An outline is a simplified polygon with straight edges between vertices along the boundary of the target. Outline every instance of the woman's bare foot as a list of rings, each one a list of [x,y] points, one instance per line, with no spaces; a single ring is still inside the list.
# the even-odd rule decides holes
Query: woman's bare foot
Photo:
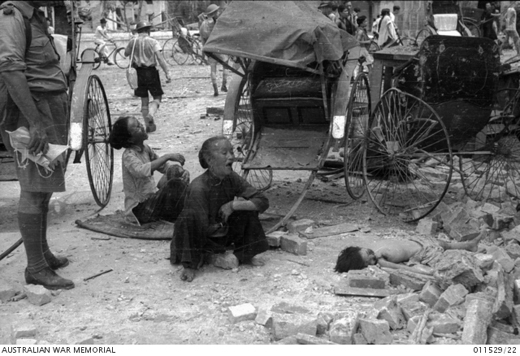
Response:
[[[478,245],[480,241],[484,236],[484,233],[480,233],[477,237],[472,240],[467,242],[467,245],[466,250],[472,252],[477,252],[478,250]]]
[[[189,282],[192,282],[195,277],[196,271],[195,269],[185,267],[182,272],[181,275],[181,280]]]

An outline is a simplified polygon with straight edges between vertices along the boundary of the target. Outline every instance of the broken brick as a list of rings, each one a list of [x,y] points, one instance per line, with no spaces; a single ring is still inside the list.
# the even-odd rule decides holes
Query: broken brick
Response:
[[[461,328],[460,321],[447,315],[442,314],[436,317],[429,316],[432,320],[426,324],[433,329],[433,333],[440,334],[447,334],[456,333]]]
[[[237,306],[232,306],[228,308],[229,312],[230,320],[232,323],[236,323],[247,320],[255,320],[257,314],[256,309],[253,305],[249,303],[245,303]]]
[[[352,270],[348,272],[346,277],[348,286],[358,288],[363,288],[384,289],[385,287],[385,280],[372,276],[368,270]]]
[[[466,315],[464,319],[462,338],[461,339],[463,344],[486,344],[487,338],[487,329],[491,321],[492,315],[492,306],[490,302],[477,298],[472,300],[467,304]]]
[[[299,220],[291,221],[287,223],[286,227],[290,233],[296,233],[302,231],[304,231],[315,224],[315,221],[310,219],[301,219]]]
[[[334,320],[330,326],[329,335],[329,339],[333,342],[339,344],[352,344],[353,335],[356,333],[358,326],[358,313],[354,312],[350,317]]]
[[[272,313],[273,329],[273,336],[275,340],[280,340],[290,336],[293,336],[299,333],[309,334],[310,335],[315,336],[317,331],[317,318],[310,315],[300,314],[286,314]]]
[[[258,312],[255,318],[255,323],[256,323],[265,327],[270,328],[272,327],[272,313],[268,310],[264,308],[261,308]]]
[[[359,326],[361,333],[366,339],[368,344],[391,344],[393,339],[390,330],[388,322],[385,320],[359,319]]]
[[[40,285],[36,285],[28,284],[23,287],[24,291],[27,296],[29,302],[34,305],[40,306],[51,302],[51,292]]]
[[[468,293],[468,291],[465,287],[460,284],[456,284],[448,287],[440,296],[435,304],[434,303],[433,309],[437,311],[442,313],[452,306],[457,305],[465,301],[465,297]]]
[[[430,236],[436,233],[439,227],[439,223],[430,218],[424,218],[419,221],[419,222],[416,228],[416,232],[419,234],[423,235]]]
[[[397,286],[402,285],[412,290],[417,291],[421,290],[424,286],[431,278],[428,276],[422,274],[410,272],[403,269],[399,269],[397,270],[393,270],[389,272],[390,276],[390,283]]]
[[[287,235],[281,236],[281,240],[280,243],[282,250],[297,255],[307,255],[307,241],[305,241],[294,234],[289,234]]]
[[[328,340],[314,336],[313,336],[306,334],[299,333],[295,336],[298,344],[307,345],[323,345],[334,344],[334,343]]]
[[[276,231],[266,235],[266,237],[269,247],[280,247],[281,236],[283,236],[287,234],[287,232],[284,232]]]
[[[6,303],[7,302],[13,297],[17,294],[17,292],[15,288],[5,282],[4,280],[0,279],[0,302]]]
[[[429,282],[424,285],[424,286],[419,296],[419,300],[424,302],[430,306],[431,307],[433,307],[438,300],[441,294],[442,294],[442,290],[435,283]]]

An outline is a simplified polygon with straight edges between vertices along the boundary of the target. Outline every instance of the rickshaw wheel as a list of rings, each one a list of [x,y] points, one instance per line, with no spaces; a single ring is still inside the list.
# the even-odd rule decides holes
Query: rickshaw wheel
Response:
[[[429,214],[441,201],[448,189],[453,169],[451,147],[447,130],[437,113],[425,102],[414,96],[394,88],[385,92],[378,103],[370,119],[366,135],[365,149],[363,156],[363,172],[368,194],[378,210],[384,214],[399,215],[406,221],[416,221]]]
[[[184,52],[181,48],[177,40],[173,38],[166,41],[163,46],[163,55],[167,63],[171,65],[176,65],[174,64],[182,65],[188,60],[189,54]]]
[[[130,63],[130,58],[126,56],[125,55],[125,49],[126,48],[122,47],[118,49],[117,50],[114,55],[114,59],[117,66],[122,69],[126,69],[129,67]]]
[[[92,64],[93,66],[93,70],[98,69],[101,64],[101,57],[98,51],[99,50],[94,50],[95,54],[94,57],[94,61],[96,61]],[[87,51],[91,50],[93,50],[88,48],[84,50],[81,55],[80,58],[83,58],[84,53]]]
[[[520,90],[507,88],[497,91],[495,98],[495,104],[491,119],[486,127],[477,135],[475,140],[461,150],[465,153],[460,156],[459,164],[464,188],[467,195],[474,200],[490,200],[503,201],[510,195],[520,199],[520,119]],[[468,148],[472,149],[473,153]]]
[[[360,73],[356,78],[353,85],[347,109],[347,116],[345,132],[344,163],[344,171],[345,183],[348,194],[355,200],[359,199],[364,194],[365,184],[363,177],[363,141],[366,128],[370,115],[370,111],[371,105],[368,78],[365,73]]]
[[[420,47],[424,40],[428,37],[432,35],[431,31],[429,29],[425,28],[418,32],[418,33],[415,38],[415,45]]]
[[[233,132],[230,140],[233,146],[236,159],[233,169],[237,171],[239,167],[242,171],[242,177],[248,181],[252,186],[261,191],[268,189],[272,182],[273,175],[272,170],[268,169],[251,170],[247,169],[242,169],[242,165],[247,158],[253,142],[254,129],[253,124],[252,109],[250,101],[250,96],[249,81],[244,77],[238,84],[239,88],[236,91],[231,88],[226,99],[226,105],[234,105],[235,108],[233,118]],[[237,97],[231,97],[235,92]],[[233,83],[232,85],[238,85]]]
[[[103,86],[99,77],[93,75],[88,78],[84,110],[83,129],[83,138],[84,150],[90,187],[96,202],[99,206],[103,207],[107,205],[110,199],[112,185],[114,164],[113,155],[113,150],[108,141],[111,130],[111,121],[107,98]]]
[[[193,61],[198,65],[203,65],[204,63],[204,59],[202,49],[198,41],[194,40],[192,44],[193,52]]]

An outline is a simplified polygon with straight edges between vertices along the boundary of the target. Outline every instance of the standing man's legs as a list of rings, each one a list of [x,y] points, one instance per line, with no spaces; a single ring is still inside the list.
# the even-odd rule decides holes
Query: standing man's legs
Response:
[[[69,289],[74,288],[74,283],[57,275],[52,269],[63,267],[69,263],[67,259],[54,256],[48,247],[46,235],[48,206],[52,193],[30,192],[22,190],[20,194],[20,198],[18,212],[18,220],[19,226],[27,256],[27,267],[25,271],[25,278],[27,283],[32,284],[38,284],[50,289]]]
[[[218,96],[219,95],[217,81],[217,63],[214,59],[210,59],[209,63],[210,65],[210,71],[211,69],[210,76],[211,80],[214,91],[214,96]]]

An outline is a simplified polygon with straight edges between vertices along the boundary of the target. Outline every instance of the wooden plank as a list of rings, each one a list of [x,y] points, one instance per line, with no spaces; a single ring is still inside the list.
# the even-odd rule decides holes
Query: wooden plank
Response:
[[[356,225],[348,223],[345,223],[337,225],[329,226],[316,229],[309,233],[305,233],[299,232],[307,238],[310,239],[321,237],[332,236],[350,232],[358,231],[359,227]]]
[[[335,286],[334,290],[334,294],[342,296],[368,297],[373,298],[384,298],[395,294],[399,294],[398,291],[383,289],[361,288],[349,287],[340,283],[339,285]]]

